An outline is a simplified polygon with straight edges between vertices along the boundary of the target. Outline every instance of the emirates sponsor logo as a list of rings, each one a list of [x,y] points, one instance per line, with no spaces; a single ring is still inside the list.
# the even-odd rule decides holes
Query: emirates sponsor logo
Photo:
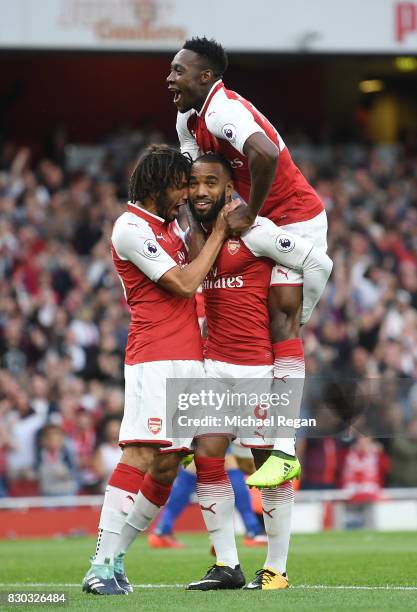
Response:
[[[236,276],[234,277],[220,277],[216,279],[210,278],[206,278],[203,284],[203,290],[214,289],[219,289],[240,288],[244,286],[243,276]]]
[[[206,278],[203,283],[203,290],[214,289],[219,289],[240,288],[244,286],[244,281],[242,275],[236,276],[218,276],[218,267],[213,267]]]
[[[243,160],[236,158],[230,161],[230,163],[231,167],[235,169],[243,168],[244,164]]]

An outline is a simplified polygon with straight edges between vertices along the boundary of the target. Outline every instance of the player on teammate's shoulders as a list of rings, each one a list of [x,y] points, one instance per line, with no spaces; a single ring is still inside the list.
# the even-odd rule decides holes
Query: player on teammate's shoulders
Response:
[[[250,102],[224,86],[222,78],[228,64],[226,53],[218,42],[204,38],[194,38],[187,41],[173,59],[167,81],[169,90],[174,94],[174,103],[178,109],[177,130],[182,152],[189,152],[194,159],[202,153],[212,152],[221,154],[233,166],[236,191],[246,203],[230,213],[228,222],[232,231],[238,235],[248,229],[259,212],[284,229],[308,239],[325,253],[327,249],[327,220],[323,205],[317,194],[295,165],[283,140],[274,127]],[[305,376],[304,353],[300,333],[300,327],[303,293],[303,277],[299,272],[281,266],[274,271],[275,280],[269,294],[269,306],[274,357],[274,374],[277,378],[298,379],[302,385]],[[293,477],[299,468],[293,440],[287,439],[280,442],[264,465],[247,480],[250,485],[261,487],[275,486]],[[302,389],[298,395],[298,413],[301,405]]]
[[[223,212],[219,215],[213,232],[199,256],[187,266],[187,252],[176,217],[187,193],[190,161],[179,152],[165,145],[155,145],[147,149],[139,161],[130,179],[129,191],[130,201],[126,211],[115,222],[111,239],[113,261],[123,286],[131,317],[125,356],[125,404],[119,439],[123,454],[111,477],[104,497],[95,556],[83,582],[83,591],[101,595],[121,595],[133,590],[124,572],[124,554],[139,532],[145,530],[167,500],[181,459],[177,454],[170,459],[159,453],[161,447],[171,447],[166,410],[166,378],[204,378],[201,338],[196,312],[194,294],[211,267],[227,234],[227,227]],[[192,436],[182,443],[183,448],[191,448]]]
[[[268,298],[272,271],[275,264],[289,266],[304,274],[303,320],[307,321],[323,291],[332,268],[332,263],[328,256],[305,239],[285,232],[267,218],[257,217],[252,227],[239,238],[230,238],[225,241],[203,285],[208,335],[205,346],[205,370],[209,379],[215,379],[215,390],[226,398],[232,380],[232,390],[236,397],[260,394],[258,384],[261,379],[262,391],[269,390],[273,377],[273,356],[269,325]],[[217,562],[201,580],[192,583],[187,587],[192,590],[208,590],[243,586],[243,575],[240,568],[234,534],[234,496],[224,468],[224,459],[230,436],[236,435],[244,446],[251,448],[257,468],[264,464],[278,440],[276,431],[259,430],[255,428],[222,428],[225,422],[209,430],[199,429],[196,443],[195,462],[197,473],[197,494],[202,513],[216,553]],[[292,482],[288,481],[280,485],[261,492],[264,520],[268,543],[268,554],[264,565],[246,589],[279,589],[288,587],[286,569],[294,495]],[[189,201],[192,214],[198,224],[193,224],[191,234],[202,231],[208,239],[222,207],[231,200],[234,187],[231,167],[225,159],[213,153],[200,156],[193,164],[189,184]],[[249,408],[245,405],[228,408],[230,418],[237,413],[244,413]]]

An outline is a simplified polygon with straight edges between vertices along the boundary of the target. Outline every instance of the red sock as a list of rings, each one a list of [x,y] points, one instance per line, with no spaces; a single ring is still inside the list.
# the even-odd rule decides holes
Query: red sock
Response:
[[[196,455],[194,458],[197,474],[197,482],[204,483],[216,483],[229,480],[225,468],[225,458],[215,458]]]
[[[170,494],[172,488],[172,484],[164,484],[160,483],[153,478],[148,472],[144,479],[141,487],[141,491],[142,495],[150,501],[153,505],[160,507],[164,506]]]
[[[127,464],[119,462],[113,472],[108,484],[114,487],[136,494],[140,489],[145,476],[145,474],[140,470]]]
[[[304,350],[301,338],[296,338],[274,343],[273,345],[274,359],[274,374],[275,378],[285,379],[290,377],[295,378],[304,378],[305,376]]]
[[[172,486],[171,484],[167,485],[157,482],[148,472],[143,481],[140,492],[139,491],[134,504],[126,520],[127,526],[122,532],[120,542],[121,550],[126,551],[136,536],[135,531],[143,531],[148,528],[152,521],[158,514],[162,506],[164,506],[169,496]]]
[[[140,470],[127,464],[120,462],[114,470],[110,478],[105,494],[100,518],[99,529],[95,558],[95,562],[99,564],[104,563],[106,558],[113,558],[117,545],[118,539],[126,521],[126,517],[133,508],[144,478],[144,473]]]

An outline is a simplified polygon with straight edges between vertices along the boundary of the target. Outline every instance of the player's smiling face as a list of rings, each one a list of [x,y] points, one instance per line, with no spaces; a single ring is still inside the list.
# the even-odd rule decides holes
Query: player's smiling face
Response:
[[[157,195],[155,202],[156,210],[158,216],[162,217],[165,221],[170,222],[177,218],[179,213],[179,208],[185,203],[188,191],[188,185],[187,178],[184,174],[182,182],[178,185],[171,185],[165,190]]]
[[[221,164],[214,162],[197,161],[193,164],[189,181],[189,187],[188,192],[191,211],[194,217],[201,222],[211,222],[215,220],[219,212],[226,202],[230,201],[233,190],[233,182]]]
[[[175,56],[172,62],[170,72],[167,78],[168,88],[174,95],[173,101],[179,112],[184,113],[192,109],[199,110],[204,102],[213,79],[213,74],[211,70],[205,68],[202,64],[202,58],[194,52],[186,49],[181,49]]]

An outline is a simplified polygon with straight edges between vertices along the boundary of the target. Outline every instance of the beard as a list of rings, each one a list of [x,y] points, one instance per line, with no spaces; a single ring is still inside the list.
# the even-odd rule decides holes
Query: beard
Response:
[[[192,200],[189,200],[189,204],[191,212],[194,218],[199,222],[213,222],[217,217],[220,211],[225,204],[226,200],[226,189],[219,198],[213,202],[211,206],[205,213],[201,214],[196,211]]]
[[[166,221],[172,221],[168,216],[168,211],[172,205],[172,201],[162,192],[157,195],[155,202],[156,209],[157,211],[157,215],[162,218]]]

